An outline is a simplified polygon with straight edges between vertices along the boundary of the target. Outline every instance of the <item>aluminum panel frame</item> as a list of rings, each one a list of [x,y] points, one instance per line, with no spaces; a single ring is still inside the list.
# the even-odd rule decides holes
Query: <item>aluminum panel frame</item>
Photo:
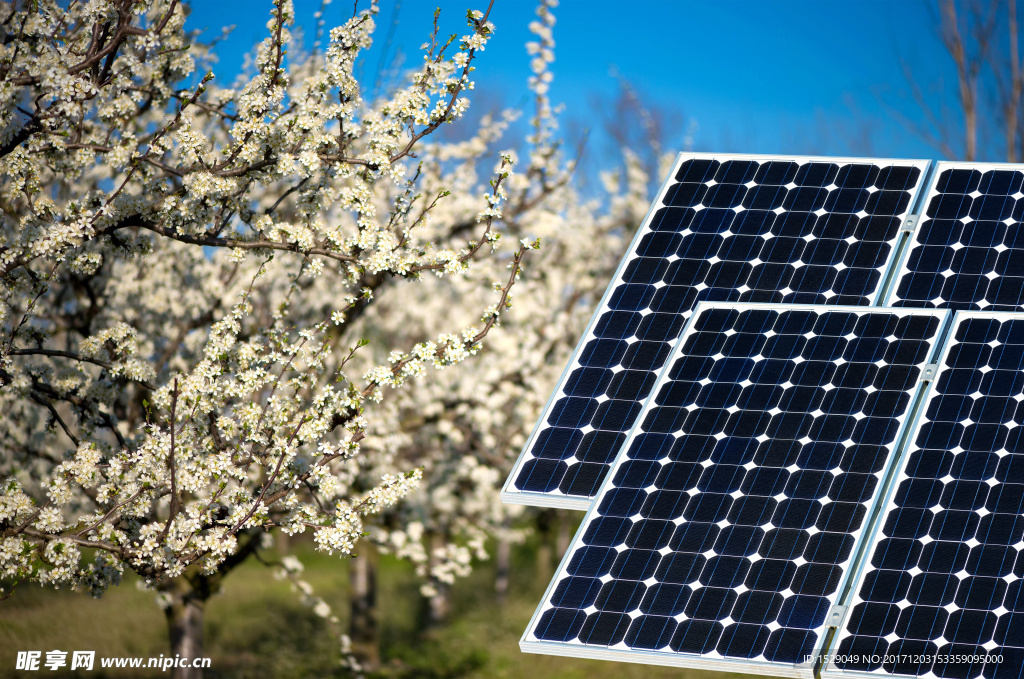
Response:
[[[918,365],[922,369],[940,355],[945,357],[954,312],[946,309],[928,309],[909,307],[841,306],[798,304],[778,304],[700,301],[695,307],[668,357],[652,393],[628,435],[553,576],[520,641],[520,649],[525,652],[591,659],[598,659],[700,669],[814,679],[819,675],[817,667],[824,653],[837,644],[837,635],[829,635],[836,628],[828,618],[820,627],[815,649],[807,661],[796,664],[760,662],[726,658],[716,659],[678,652],[640,651],[591,646],[578,642],[553,642],[532,638],[531,633],[543,613],[551,607],[548,603],[558,583],[567,573],[567,567],[605,492],[625,458],[624,453],[630,446],[654,402],[653,397],[662,387],[666,374],[681,354],[681,348],[693,330],[693,321],[705,310],[711,308],[730,308],[738,310],[767,309],[781,311],[808,309],[827,312],[890,313],[897,315],[923,315],[938,318],[940,323],[927,358]],[[908,443],[911,429],[918,422],[924,401],[924,393],[931,383],[919,378],[911,404],[898,420],[900,424],[886,464],[880,475],[884,485],[871,504],[872,512],[855,534],[855,551],[843,576],[831,599],[833,610],[845,593],[854,591],[861,562],[870,555],[870,541],[863,538],[866,532],[875,528],[883,495],[888,499],[896,485],[892,480]]]

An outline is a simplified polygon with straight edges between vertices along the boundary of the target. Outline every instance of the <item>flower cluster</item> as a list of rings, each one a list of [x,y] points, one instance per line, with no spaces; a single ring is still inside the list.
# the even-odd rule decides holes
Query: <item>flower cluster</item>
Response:
[[[296,16],[290,0],[273,0],[265,37],[255,49],[251,75],[233,87],[217,83],[211,53],[186,27],[186,11],[177,0],[42,0],[5,23],[0,55],[0,377],[0,578],[103,591],[129,567],[153,585],[180,576],[191,567],[214,574],[262,530],[312,531],[319,549],[348,556],[373,519],[421,487],[422,464],[394,456],[403,434],[380,432],[374,411],[393,409],[386,397],[477,355],[507,310],[531,245],[501,248],[514,155],[491,148],[507,121],[485,121],[472,146],[434,142],[433,132],[464,117],[474,85],[471,75],[495,30],[484,12],[470,12],[462,39],[443,41],[436,20],[421,63],[395,91],[370,103],[356,77],[358,61],[373,40],[376,1],[329,30],[324,46],[308,53],[290,30]],[[375,318],[392,315],[411,289],[439,295],[441,282],[457,281],[486,292],[453,302],[477,321],[452,318],[418,337],[372,333]],[[498,161],[493,177],[476,175],[483,157]],[[510,268],[496,291],[489,289],[494,267]]]

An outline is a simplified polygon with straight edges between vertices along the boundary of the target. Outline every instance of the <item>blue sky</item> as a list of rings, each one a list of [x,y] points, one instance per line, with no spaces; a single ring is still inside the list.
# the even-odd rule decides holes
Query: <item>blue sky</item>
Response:
[[[899,63],[909,62],[926,90],[945,77],[945,89],[935,89],[936,96],[950,96],[952,83],[949,61],[936,37],[936,13],[929,0],[827,0],[743,1],[563,0],[556,10],[556,58],[551,100],[566,104],[565,118],[571,128],[600,126],[597,118],[618,92],[612,68],[631,83],[647,104],[677,116],[681,123],[667,135],[670,147],[679,148],[687,120],[697,121],[696,148],[703,151],[938,158],[940,153],[907,131],[890,113],[893,105],[911,118],[920,117],[906,99],[907,85]],[[528,61],[524,48],[535,6],[530,0],[497,0],[491,15],[497,33],[477,64],[478,95],[481,102],[526,105]],[[366,56],[366,83],[381,63],[391,63],[400,52],[408,65],[418,61],[417,49],[428,35],[434,6],[442,8],[442,33],[465,33],[465,9],[486,7],[486,1],[382,0],[374,49]],[[245,52],[264,35],[271,6],[269,0],[195,0],[189,25],[218,32],[221,25],[237,25],[220,50],[219,79],[229,81],[239,69]],[[295,0],[299,22],[311,34],[319,1]],[[352,0],[336,0],[327,10],[328,27],[339,23],[351,12]]]

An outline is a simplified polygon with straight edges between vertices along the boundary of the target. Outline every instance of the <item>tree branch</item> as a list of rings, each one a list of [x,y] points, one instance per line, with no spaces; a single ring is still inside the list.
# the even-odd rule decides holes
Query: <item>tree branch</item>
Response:
[[[14,349],[9,352],[10,355],[25,356],[40,355],[44,356],[69,358],[76,361],[90,363],[108,370],[112,370],[112,364],[106,361],[84,356],[67,351],[47,349]],[[126,378],[141,385],[152,392],[156,389],[155,385],[147,381],[130,378]]]

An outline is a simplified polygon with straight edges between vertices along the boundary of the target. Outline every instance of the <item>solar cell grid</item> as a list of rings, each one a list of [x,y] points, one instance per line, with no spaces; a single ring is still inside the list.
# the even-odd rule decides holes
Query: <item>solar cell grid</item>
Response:
[[[827,615],[841,588],[865,517],[916,392],[922,366],[927,362],[947,312],[843,307],[701,303],[685,331],[640,420],[595,501],[522,641],[523,650],[686,666],[811,676],[803,658],[819,649]]]
[[[926,208],[904,261],[900,267],[896,285],[888,303],[894,306],[906,306],[997,311],[1024,311],[1024,229],[1020,226],[1024,215],[1024,165],[961,163],[938,163],[935,179],[926,199]]]
[[[681,158],[652,208],[502,492],[505,501],[586,509],[650,394],[674,342],[696,302],[715,301],[867,305],[875,301],[903,219],[913,201],[925,164],[918,161],[807,159],[694,155]]]
[[[962,312],[957,315],[945,355],[906,454],[906,460],[864,566],[864,577],[854,599],[836,650],[842,660],[831,667],[837,677],[848,672],[958,678],[1019,679],[1024,671],[1024,426],[1024,314]]]

